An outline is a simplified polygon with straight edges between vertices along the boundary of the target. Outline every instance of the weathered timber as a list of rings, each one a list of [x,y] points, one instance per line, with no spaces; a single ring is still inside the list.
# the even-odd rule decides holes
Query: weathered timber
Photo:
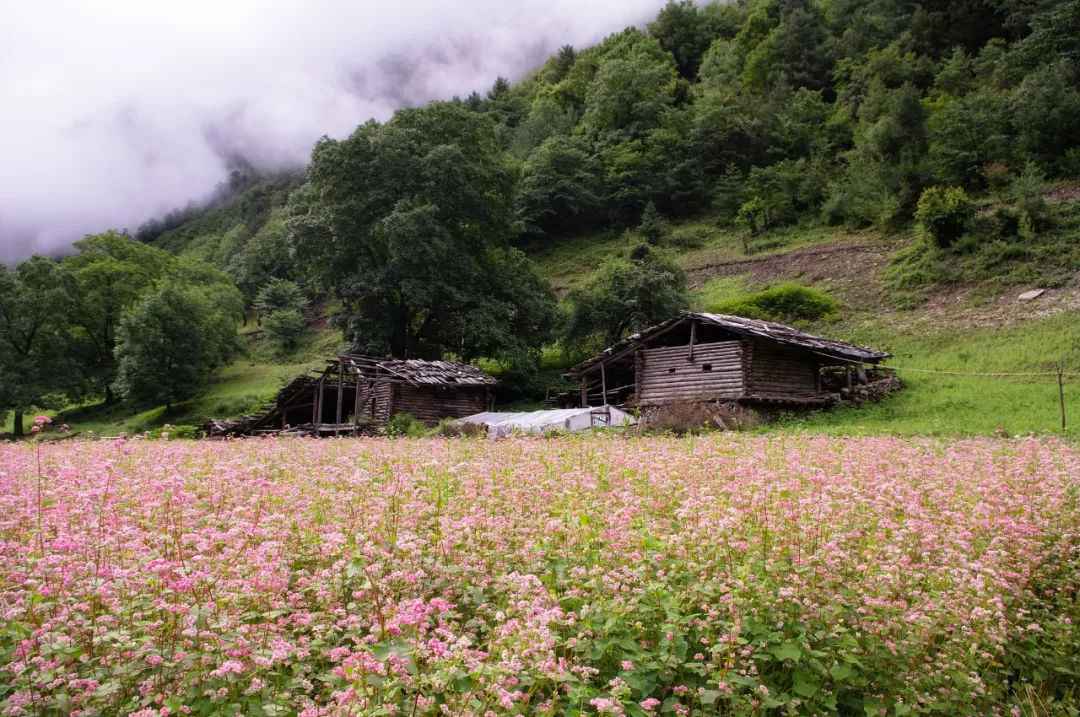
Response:
[[[263,408],[261,413],[231,421],[209,421],[207,427],[212,436],[277,434],[316,435],[369,432],[368,425],[384,423],[394,414],[407,412],[432,425],[444,418],[460,418],[487,409],[490,390],[497,382],[478,367],[443,361],[401,360],[355,355],[343,355],[327,362],[323,370],[312,375],[301,375],[281,388],[274,401]],[[352,420],[348,421],[344,411],[347,397],[354,405]],[[334,392],[332,408],[327,405],[327,390]]]
[[[889,355],[872,349],[804,333],[790,327],[769,322],[705,313],[686,313],[636,334],[571,369],[567,377],[580,380],[582,406],[596,395],[614,402],[627,396],[607,390],[608,382],[634,383],[634,402],[646,406],[680,400],[697,400],[711,397],[746,401],[789,402],[801,405],[827,401],[828,392],[823,391],[822,370],[847,364],[875,364]]]

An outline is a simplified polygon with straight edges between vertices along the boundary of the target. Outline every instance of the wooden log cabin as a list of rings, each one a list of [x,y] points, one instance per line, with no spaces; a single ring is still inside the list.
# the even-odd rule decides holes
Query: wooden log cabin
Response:
[[[434,425],[444,418],[460,418],[488,410],[490,406],[490,392],[498,381],[476,366],[446,361],[405,360],[358,355],[342,355],[327,360],[324,370],[296,378],[280,390],[275,399],[260,412],[234,421],[212,420],[206,425],[210,436],[271,434],[283,432],[316,435],[356,435],[369,426],[383,424],[395,414],[408,413],[429,425]]]
[[[822,369],[837,365],[865,381],[864,364],[875,365],[889,356],[885,352],[804,333],[793,328],[772,322],[708,313],[685,313],[627,338],[571,369],[566,377],[581,382],[580,396],[573,401],[577,406],[606,405],[658,406],[672,401],[691,400],[730,401],[802,405],[824,405],[830,396],[822,384]]]

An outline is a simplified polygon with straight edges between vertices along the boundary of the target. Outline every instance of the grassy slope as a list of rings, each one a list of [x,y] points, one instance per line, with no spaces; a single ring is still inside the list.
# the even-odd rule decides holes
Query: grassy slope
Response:
[[[706,309],[710,304],[759,289],[773,280],[790,279],[829,290],[848,303],[848,311],[841,322],[807,328],[832,336],[884,348],[895,354],[890,364],[915,369],[956,372],[1052,372],[1060,356],[1065,358],[1067,371],[1080,372],[1080,323],[1074,310],[1039,319],[1019,320],[1009,329],[988,314],[968,325],[953,320],[955,312],[972,306],[958,306],[943,312],[931,305],[910,311],[895,311],[867,296],[881,297],[882,270],[859,265],[843,270],[844,255],[825,256],[801,262],[786,261],[809,247],[889,244],[898,238],[815,226],[790,228],[755,239],[748,257],[737,232],[718,228],[715,221],[704,219],[676,225],[671,243],[690,274],[695,308]],[[787,420],[784,427],[839,434],[870,433],[919,434],[923,433],[988,434],[1000,429],[1010,433],[1057,430],[1059,423],[1056,380],[1053,376],[984,378],[900,371],[907,387],[881,404]],[[318,364],[320,357],[333,351],[341,338],[334,332],[312,332],[309,343],[292,357],[280,358],[251,338],[255,327],[248,327],[247,353],[219,373],[204,396],[178,405],[166,417],[163,407],[143,412],[97,405],[65,411],[58,417],[76,430],[103,435],[150,430],[166,422],[179,425],[200,423],[205,417],[239,415],[269,398],[284,381]],[[560,292],[588,277],[606,258],[627,251],[638,239],[624,234],[602,233],[552,241],[527,249],[540,271]],[[1080,377],[1066,386],[1066,411],[1080,427]],[[982,298],[999,290],[993,282],[970,288]],[[743,265],[747,258],[761,263]],[[548,366],[554,376],[560,367]],[[0,432],[10,431],[10,421]]]
[[[918,371],[900,371],[906,389],[879,404],[786,419],[785,428],[837,434],[876,433],[986,435],[1001,430],[1011,434],[1060,430],[1057,377],[975,377],[922,373],[926,371],[965,373],[1003,373],[1054,372],[1059,359],[1064,358],[1067,371],[1080,373],[1080,324],[1077,311],[1065,310],[1045,318],[1020,318],[1007,327],[995,314],[981,313],[976,302],[943,309],[932,303],[910,311],[894,311],[881,300],[883,275],[880,266],[861,276],[861,264],[845,273],[835,265],[847,260],[843,255],[820,258],[822,272],[805,271],[806,261],[786,273],[761,275],[761,266],[732,266],[731,262],[777,257],[818,245],[887,245],[903,239],[813,226],[786,229],[755,240],[748,258],[737,234],[706,220],[677,225],[672,242],[695,287],[694,308],[701,310],[719,301],[762,288],[768,281],[786,278],[824,288],[848,303],[843,321],[807,327],[811,331],[886,349],[895,354],[889,364]],[[561,291],[582,280],[609,256],[626,251],[634,240],[625,235],[599,234],[559,240],[530,251],[540,270]],[[1068,427],[1067,434],[1080,433],[1080,377],[1066,380],[1066,413],[1076,425]],[[965,289],[982,300],[999,292],[1002,281],[987,281]],[[868,305],[867,292],[878,298]],[[889,254],[883,250],[880,265]],[[853,289],[861,283],[871,288]]]
[[[808,418],[789,420],[787,425],[815,432],[850,435],[856,433],[986,435],[999,430],[1011,434],[1059,430],[1059,401],[1056,376],[964,376],[930,373],[924,371],[959,373],[1054,373],[1059,359],[1064,358],[1067,371],[1080,372],[1080,323],[1075,312],[1071,312],[1002,329],[976,329],[930,333],[912,333],[889,328],[884,322],[868,323],[858,330],[837,326],[833,332],[866,344],[884,347],[895,355],[888,363],[896,366],[905,384],[904,390],[875,405],[817,413]],[[1072,422],[1066,433],[1080,436],[1080,378],[1073,377],[1065,385],[1066,412]]]

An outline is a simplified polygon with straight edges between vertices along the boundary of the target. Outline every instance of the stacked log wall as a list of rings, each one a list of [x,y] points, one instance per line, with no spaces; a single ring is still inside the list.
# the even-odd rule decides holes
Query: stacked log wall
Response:
[[[434,425],[444,418],[461,418],[488,410],[487,388],[483,387],[460,387],[456,389],[429,387],[417,387],[406,385],[397,385],[394,392],[392,413],[408,413],[430,425]]]
[[[754,341],[751,350],[751,394],[766,396],[806,396],[820,393],[819,375],[820,371],[817,358],[810,352],[762,341]]]
[[[657,405],[674,400],[697,399],[736,399],[742,396],[745,388],[742,357],[743,346],[741,341],[725,341],[698,344],[693,347],[692,361],[689,345],[648,349],[640,353],[637,382],[639,387],[638,403],[644,405]]]

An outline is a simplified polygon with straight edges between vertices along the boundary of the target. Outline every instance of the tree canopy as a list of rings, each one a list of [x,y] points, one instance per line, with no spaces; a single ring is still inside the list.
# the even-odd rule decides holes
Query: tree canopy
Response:
[[[321,139],[313,154],[307,187],[299,193],[288,226],[299,258],[311,278],[334,293],[344,303],[348,338],[361,350],[407,358],[465,351],[476,343],[470,332],[493,314],[530,313],[539,281],[520,281],[529,268],[509,255],[509,245],[517,230],[513,216],[515,172],[502,151],[492,121],[458,103],[434,103],[424,108],[401,110],[386,125],[369,121],[344,141]],[[496,358],[522,341],[538,349],[546,337],[540,326],[513,321],[483,341]]]
[[[157,291],[141,300],[124,318],[119,327],[116,354],[118,365],[117,385],[124,396],[140,404],[173,404],[196,395],[208,382],[214,370],[232,358],[236,348],[236,324],[235,305],[241,301],[235,288],[232,306],[222,303],[224,291],[210,291],[169,280]]]

